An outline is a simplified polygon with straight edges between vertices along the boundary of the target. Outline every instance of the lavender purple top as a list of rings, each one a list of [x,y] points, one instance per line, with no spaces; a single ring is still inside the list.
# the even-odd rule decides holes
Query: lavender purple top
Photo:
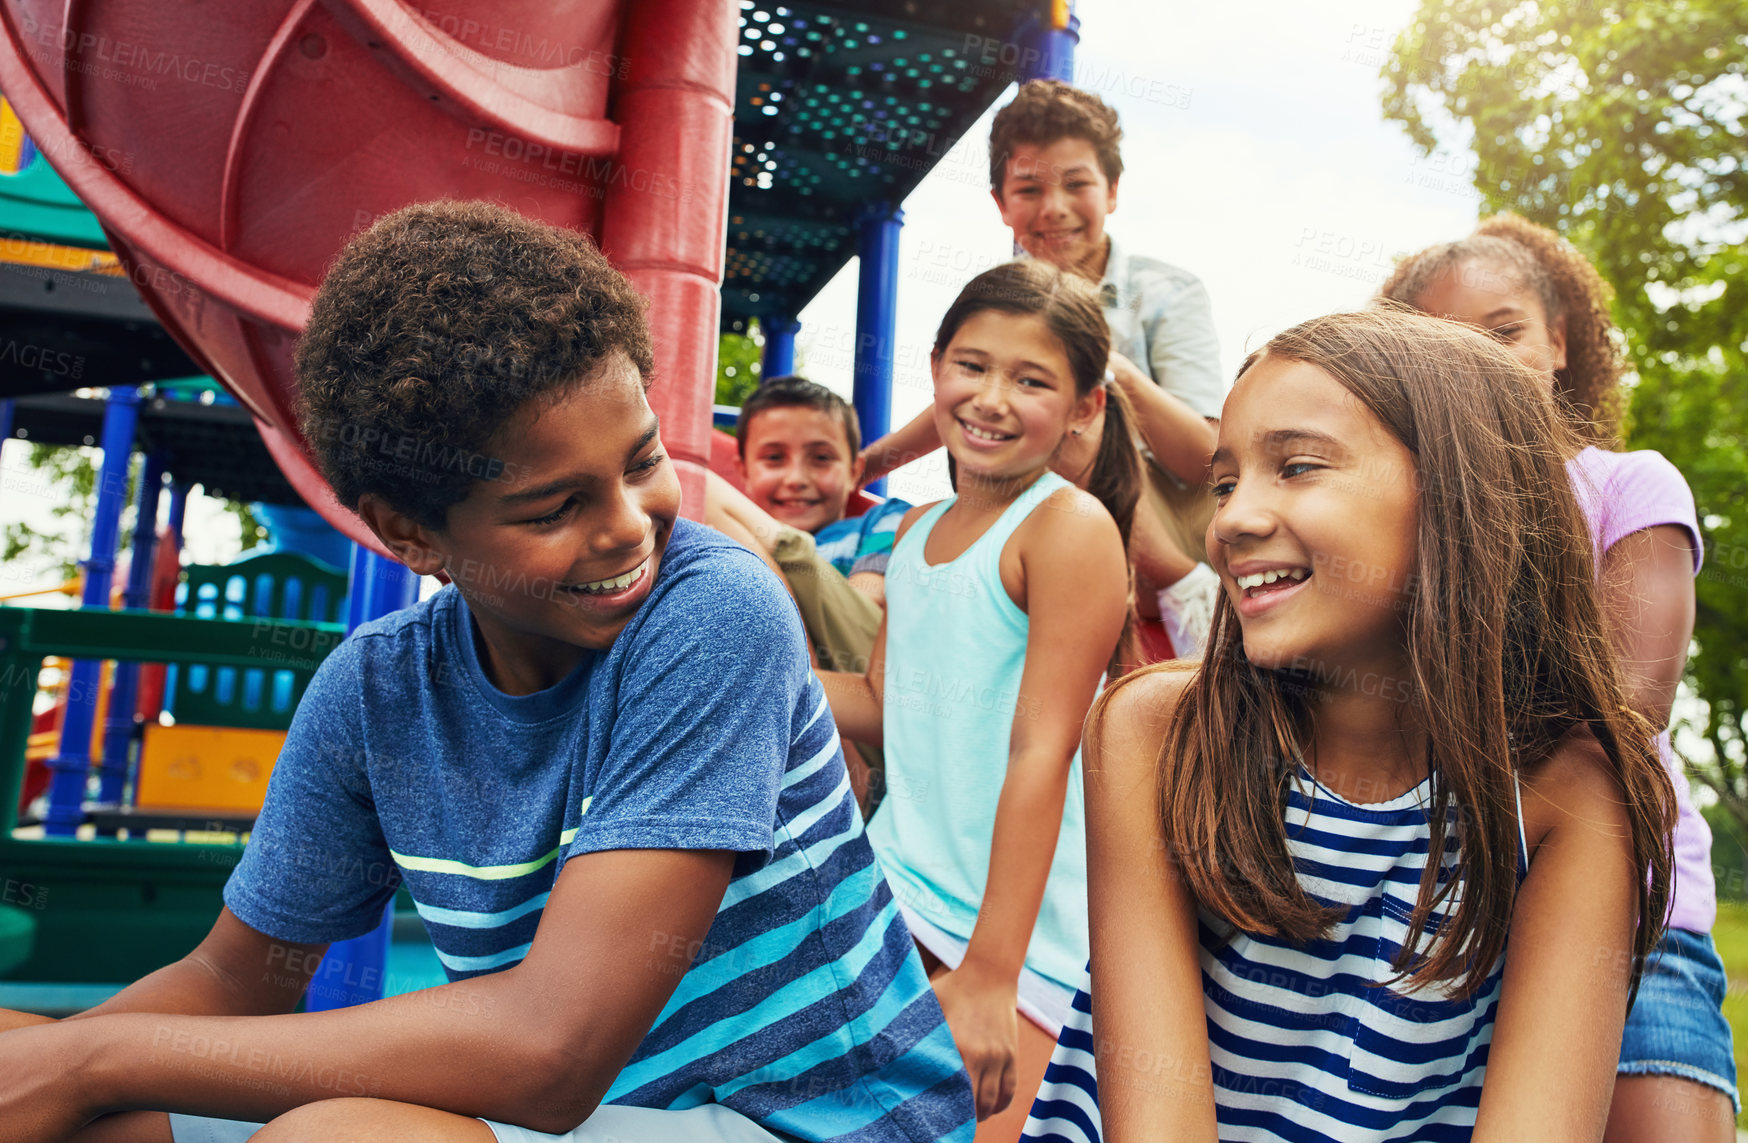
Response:
[[[1696,575],[1704,553],[1692,493],[1679,471],[1662,454],[1648,450],[1618,454],[1590,446],[1567,463],[1568,472],[1591,527],[1598,568],[1604,553],[1627,535],[1662,524],[1685,527],[1692,539]],[[1711,864],[1711,830],[1693,804],[1690,788],[1679,759],[1673,753],[1667,728],[1658,737],[1658,749],[1674,785],[1679,811],[1674,840],[1675,882],[1669,927],[1705,933],[1710,931],[1716,918],[1716,896]]]

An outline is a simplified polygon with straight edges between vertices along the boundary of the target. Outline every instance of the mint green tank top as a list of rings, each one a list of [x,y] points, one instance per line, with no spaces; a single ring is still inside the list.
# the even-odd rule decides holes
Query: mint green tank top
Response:
[[[936,565],[927,564],[923,553],[932,528],[956,498],[936,504],[910,529],[892,553],[886,576],[887,621],[883,716],[887,793],[867,832],[899,902],[954,937],[969,940],[984,896],[997,806],[1008,763],[1011,726],[1017,717],[1036,717],[1039,697],[1019,695],[1030,620],[1003,588],[998,567],[1005,542],[1035,508],[1069,482],[1046,471],[959,558]],[[1063,819],[1043,901],[1028,948],[1026,967],[1072,993],[1088,958],[1084,800],[1078,751],[1071,762]]]

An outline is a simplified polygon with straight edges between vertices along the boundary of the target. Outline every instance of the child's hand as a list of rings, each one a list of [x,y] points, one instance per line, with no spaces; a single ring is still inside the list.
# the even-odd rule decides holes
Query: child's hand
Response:
[[[1017,1032],[1017,980],[979,971],[975,965],[962,965],[959,969],[935,977],[932,982],[954,1040],[969,1073],[975,1097],[977,1119],[982,1120],[1005,1109],[1014,1098],[1016,1084]]]
[[[1116,383],[1124,389],[1126,393],[1133,392],[1137,384],[1151,384],[1151,378],[1126,356],[1112,349],[1109,355],[1107,368]]]

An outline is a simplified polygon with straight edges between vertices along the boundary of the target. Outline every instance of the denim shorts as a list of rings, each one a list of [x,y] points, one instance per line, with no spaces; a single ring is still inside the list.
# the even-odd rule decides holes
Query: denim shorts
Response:
[[[1727,986],[1726,972],[1709,934],[1670,928],[1646,962],[1635,1004],[1626,1021],[1618,1075],[1666,1075],[1689,1079],[1728,1094],[1738,1114],[1742,1110],[1737,1088],[1731,1028],[1720,1010]]]

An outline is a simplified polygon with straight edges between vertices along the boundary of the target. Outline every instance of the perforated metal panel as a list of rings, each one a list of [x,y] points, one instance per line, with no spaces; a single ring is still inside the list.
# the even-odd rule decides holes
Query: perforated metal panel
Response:
[[[899,203],[955,146],[967,130],[1015,78],[1024,25],[1042,15],[1041,5],[1011,2],[921,6],[915,3],[782,5],[740,0],[740,35],[723,307],[724,328],[741,328],[748,316],[796,313],[856,253],[855,222],[868,203]],[[953,160],[963,163],[968,193],[981,194],[988,181],[981,147],[973,140]]]

